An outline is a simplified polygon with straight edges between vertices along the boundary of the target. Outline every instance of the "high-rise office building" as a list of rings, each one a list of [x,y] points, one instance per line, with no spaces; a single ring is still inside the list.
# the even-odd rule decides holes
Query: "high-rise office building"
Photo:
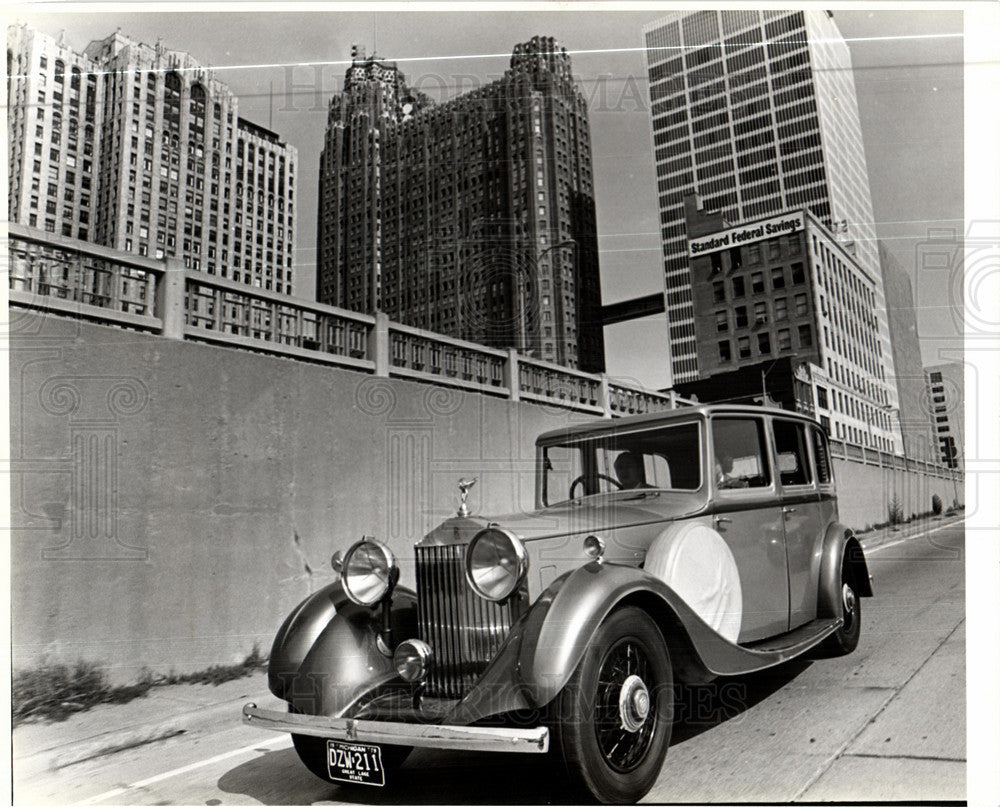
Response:
[[[829,12],[778,10],[676,11],[644,27],[649,79],[656,173],[658,187],[671,367],[675,383],[698,378],[699,368],[684,216],[684,195],[699,193],[707,209],[719,210],[730,222],[748,221],[798,208],[807,207],[856,257],[875,282],[875,311],[884,318],[885,300],[876,244],[871,201],[849,51]],[[888,329],[878,328],[888,373],[893,374]]]
[[[896,379],[886,374],[880,330],[887,326],[875,314],[876,280],[815,216],[802,209],[731,225],[720,214],[697,210],[695,197],[687,197],[685,216],[693,294],[694,326],[701,380],[678,384],[681,394],[698,394],[700,400],[717,400],[720,390],[725,399],[763,395],[771,388],[769,397],[817,417],[832,437],[891,453],[903,454],[903,443],[891,403]],[[774,365],[787,358],[793,371],[782,383],[792,387],[795,395],[779,394],[777,379],[767,380]]]
[[[292,293],[296,151],[271,131],[238,117],[238,100],[226,86],[186,53],[135,42],[119,32],[89,44],[81,54],[59,40],[19,24],[8,29],[8,50],[10,219],[23,224],[149,257],[179,256],[187,267],[279,292]]]
[[[927,406],[932,418],[932,433],[937,443],[937,460],[951,468],[965,469],[964,432],[964,366],[956,361],[926,367],[927,388],[926,393]]]
[[[931,420],[927,405],[925,372],[923,367],[912,287],[909,274],[880,240],[878,245],[886,298],[886,310],[893,354],[893,363],[899,403],[897,413],[906,456],[927,461],[938,461],[938,452],[929,430]]]
[[[320,169],[317,300],[357,311],[384,312],[395,321],[498,347],[515,347],[529,355],[589,371],[604,370],[593,181],[587,105],[573,81],[569,55],[550,38],[537,37],[516,46],[504,77],[440,105],[409,89],[397,65],[371,57],[356,59],[346,73],[344,90],[332,99]]]

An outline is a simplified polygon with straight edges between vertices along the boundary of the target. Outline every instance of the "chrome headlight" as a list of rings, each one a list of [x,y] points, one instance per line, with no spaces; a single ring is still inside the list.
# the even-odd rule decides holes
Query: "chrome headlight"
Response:
[[[466,576],[471,587],[482,598],[496,602],[503,601],[516,591],[528,570],[528,559],[523,542],[512,532],[491,526],[482,530],[473,537],[468,549],[466,563]]]
[[[391,551],[385,544],[373,539],[364,539],[351,547],[343,558],[341,579],[344,590],[349,599],[359,605],[368,606],[375,605],[387,596],[398,578],[399,572],[395,559]]]

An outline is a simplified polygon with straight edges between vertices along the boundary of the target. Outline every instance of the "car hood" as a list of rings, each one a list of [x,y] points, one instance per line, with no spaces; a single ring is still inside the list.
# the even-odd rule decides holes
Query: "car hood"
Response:
[[[616,493],[589,497],[539,510],[484,516],[455,517],[448,519],[428,533],[420,542],[421,546],[467,543],[480,530],[492,523],[517,534],[526,541],[580,533],[606,531],[691,516],[704,508],[706,499],[698,493],[683,493],[656,491],[647,491],[640,493]]]

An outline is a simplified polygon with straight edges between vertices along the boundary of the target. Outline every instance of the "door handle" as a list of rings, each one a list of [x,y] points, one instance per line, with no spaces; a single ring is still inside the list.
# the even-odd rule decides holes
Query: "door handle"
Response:
[[[792,507],[783,507],[782,509],[783,513],[788,514],[790,514],[796,512],[796,508]]]
[[[717,525],[728,524],[732,523],[732,519],[726,517],[716,516],[714,519]]]

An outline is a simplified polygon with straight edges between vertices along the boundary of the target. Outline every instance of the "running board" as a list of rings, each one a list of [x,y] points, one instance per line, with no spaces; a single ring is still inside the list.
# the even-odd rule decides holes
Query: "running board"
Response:
[[[746,645],[736,645],[719,636],[691,635],[703,666],[714,676],[742,675],[775,666],[798,656],[819,644],[843,625],[843,618],[831,618],[817,619],[781,635]]]
[[[742,645],[745,649],[763,653],[779,653],[786,650],[796,648],[803,643],[814,642],[817,634],[821,634],[825,637],[833,632],[844,623],[841,617],[814,620],[788,632],[775,637],[752,642]]]

